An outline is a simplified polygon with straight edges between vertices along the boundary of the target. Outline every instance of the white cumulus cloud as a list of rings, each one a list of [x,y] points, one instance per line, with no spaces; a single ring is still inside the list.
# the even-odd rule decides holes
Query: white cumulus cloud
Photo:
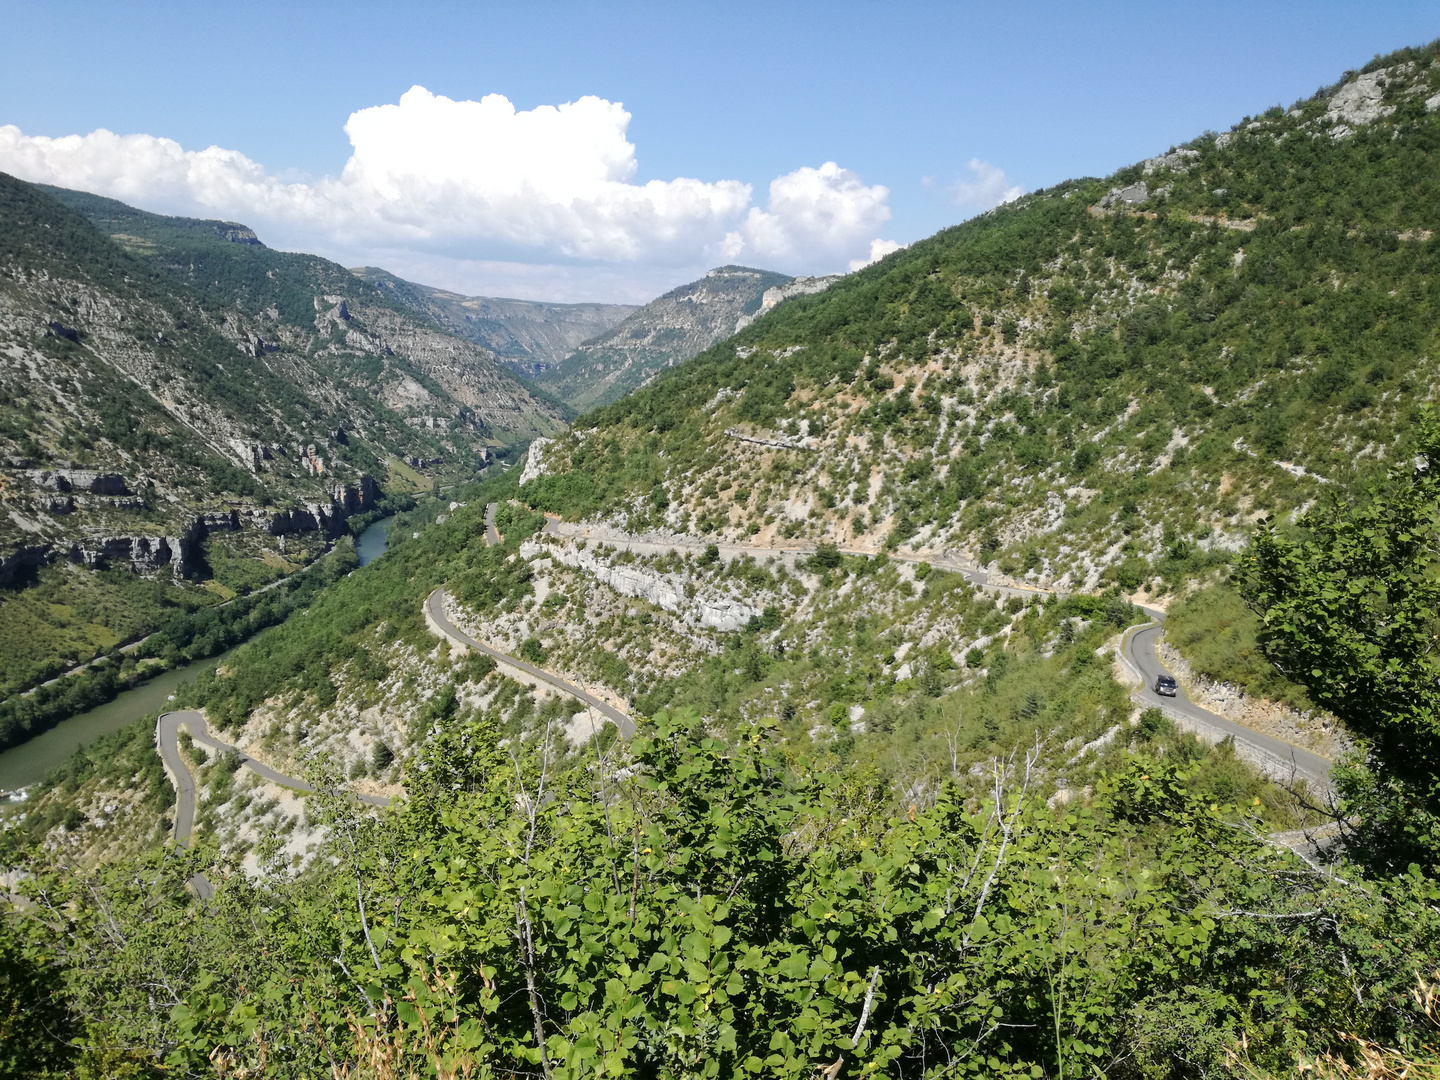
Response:
[[[830,272],[871,255],[878,228],[890,218],[887,188],[869,185],[831,161],[772,180],[766,207],[752,206],[752,186],[741,181],[682,178],[637,182],[636,148],[626,137],[631,116],[622,105],[589,95],[562,105],[519,110],[503,95],[457,101],[415,86],[395,103],[360,109],[344,125],[353,151],[338,176],[290,182],[239,152],[216,147],[195,151],[151,134],[118,135],[105,130],[55,138],[25,134],[15,126],[0,126],[0,168],[24,179],[100,193],[156,211],[243,220],[277,247],[317,251],[346,262],[378,262],[377,254],[404,255],[411,266],[455,273],[460,266],[550,267],[581,293],[587,265],[597,286],[608,289],[620,267],[631,266],[647,278],[738,259],[799,273]],[[554,280],[557,274],[521,274],[520,278]]]
[[[771,181],[767,209],[751,208],[740,227],[728,238],[733,248],[784,268],[821,258],[837,264],[869,246],[876,230],[889,220],[888,189],[883,186],[866,186],[857,175],[831,161],[817,168],[804,167]]]
[[[879,260],[886,256],[907,246],[893,241],[877,238],[871,241],[868,257],[850,260],[849,270],[853,272]]]
[[[949,191],[956,205],[975,208],[982,211],[1013,201],[1024,194],[1024,189],[1010,182],[1003,169],[979,159],[972,159],[966,164],[972,178],[956,182]]]

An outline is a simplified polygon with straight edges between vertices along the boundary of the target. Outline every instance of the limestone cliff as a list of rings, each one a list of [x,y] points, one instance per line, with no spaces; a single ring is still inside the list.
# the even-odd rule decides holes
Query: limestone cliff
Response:
[[[533,379],[561,362],[585,341],[601,336],[638,309],[632,305],[593,303],[555,303],[464,295],[411,282],[374,267],[353,268],[350,273],[413,311],[435,321],[448,332],[491,351],[514,372]]]
[[[557,367],[538,376],[536,384],[580,410],[611,402],[661,371],[696,356],[711,345],[735,333],[738,326],[760,311],[768,289],[790,284],[794,279],[773,272],[727,265],[710,271],[703,278],[671,291],[644,306],[607,333],[583,345]]]
[[[439,478],[467,479],[487,463],[494,445],[555,432],[564,425],[564,408],[536,396],[480,346],[450,334],[366,288],[344,268],[315,257],[272,251],[242,224],[157,216],[87,194],[39,188],[0,174],[0,584],[75,581],[73,572],[52,564],[128,568],[165,581],[216,577],[245,589],[312,559],[343,529],[346,518],[373,508],[394,462],[394,483],[418,470]],[[116,605],[85,600],[85,611],[114,611]],[[43,622],[49,601],[34,600],[35,617]],[[103,643],[107,634],[86,629],[79,636]],[[98,575],[80,589],[108,589]]]

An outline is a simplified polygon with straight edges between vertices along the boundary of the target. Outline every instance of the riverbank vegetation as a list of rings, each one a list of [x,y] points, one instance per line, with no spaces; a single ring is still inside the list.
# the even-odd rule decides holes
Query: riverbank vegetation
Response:
[[[1440,57],[1432,46],[1374,62],[1390,112],[1337,135],[1324,93],[1110,177],[1037,192],[780,307],[738,335],[601,410],[529,461],[544,472],[521,488],[513,473],[422,500],[395,522],[395,544],[361,574],[334,573],[284,619],[178,695],[221,732],[318,784],[302,809],[277,806],[230,756],[200,758],[202,840],[81,865],[56,855],[94,830],[73,817],[0,831],[0,860],[19,899],[0,919],[0,1067],[21,1075],[435,1077],[1075,1078],[1179,1080],[1384,1066],[1431,1068],[1440,1057],[1433,996],[1440,945],[1440,574],[1440,427],[1420,404],[1435,385],[1435,185]],[[1132,697],[1114,653],[1145,600],[1175,593],[1174,632],[1200,672],[1339,717],[1360,747],[1332,771],[1333,790],[1262,777],[1229,740],[1210,746]],[[438,639],[421,603],[444,584],[457,622],[503,650],[628,700],[638,735],[584,727],[572,705]],[[152,796],[136,729],[52,780],[51,793],[104,776]],[[1055,591],[984,590],[914,553],[922,545]],[[165,638],[177,657],[225,636],[199,612]],[[348,784],[404,795],[375,813],[356,804]],[[588,535],[547,535],[544,512],[588,520]],[[777,538],[807,543],[808,553],[721,550]],[[500,545],[485,542],[484,503],[496,502]],[[669,550],[664,529],[712,539]],[[186,888],[197,872],[215,889],[203,902]]]
[[[127,654],[116,653],[81,672],[0,701],[0,750],[17,744],[76,714],[114,699],[117,694],[135,686],[157,671],[217,655],[266,628],[277,625],[313,601],[329,585],[359,565],[352,541],[343,537],[326,557],[271,589],[237,598],[225,605],[177,611],[160,621],[159,626],[139,647]]]

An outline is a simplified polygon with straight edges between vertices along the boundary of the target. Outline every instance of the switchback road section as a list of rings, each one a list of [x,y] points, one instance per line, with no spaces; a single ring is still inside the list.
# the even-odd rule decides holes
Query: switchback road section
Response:
[[[1239,754],[1267,774],[1283,781],[1302,777],[1313,786],[1328,790],[1331,762],[1321,756],[1271,735],[1248,728],[1200,706],[1189,700],[1182,688],[1177,688],[1176,697],[1158,695],[1154,689],[1158,676],[1169,673],[1160,662],[1156,648],[1161,632],[1161,623],[1157,621],[1129,632],[1124,641],[1124,657],[1140,677],[1143,683],[1134,696],[1143,705],[1155,707],[1190,725],[1207,727],[1220,738],[1233,737]]]
[[[1156,676],[1168,673],[1155,650],[1166,613],[1154,607],[1140,606],[1153,622],[1125,636],[1123,658],[1143,682],[1133,696],[1139,704],[1158,707],[1186,727],[1197,728],[1215,741],[1232,736],[1239,754],[1270,776],[1285,783],[1301,777],[1320,790],[1329,789],[1330,760],[1263,732],[1255,731],[1191,702],[1181,689],[1173,699],[1154,693]],[[709,541],[693,536],[646,538],[562,522],[553,517],[548,519],[544,533],[564,539],[584,539],[640,554],[664,554],[672,550],[700,552]],[[1000,595],[1027,597],[1052,595],[1051,591],[991,582],[987,572],[941,554],[924,556],[890,551],[888,558],[909,563],[927,562],[935,568],[959,573],[970,583]],[[784,547],[716,544],[723,559],[747,555],[756,559],[770,557],[796,560],[814,554],[814,546],[798,545]],[[841,554],[873,557],[881,552],[839,547]]]
[[[634,735],[636,729],[633,720],[623,712],[584,689],[511,655],[495,649],[458,629],[450,619],[446,611],[447,594],[444,588],[435,590],[426,601],[427,612],[435,627],[447,638],[459,645],[476,650],[526,674],[547,685],[580,701],[614,723],[623,737],[628,738]]]
[[[173,839],[180,845],[187,847],[193,830],[196,807],[196,783],[179,748],[179,728],[183,725],[188,728],[193,740],[222,753],[232,752],[238,755],[241,765],[266,781],[308,794],[316,789],[304,780],[285,775],[256,760],[237,748],[221,741],[209,733],[203,714],[195,710],[173,710],[161,714],[157,723],[156,735],[157,749],[177,794]],[[385,806],[391,801],[383,797],[356,793],[356,798],[370,805]]]

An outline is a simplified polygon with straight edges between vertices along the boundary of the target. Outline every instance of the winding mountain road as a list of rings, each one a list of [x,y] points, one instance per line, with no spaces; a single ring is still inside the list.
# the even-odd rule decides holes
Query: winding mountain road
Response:
[[[1199,728],[1216,740],[1232,736],[1239,754],[1273,778],[1286,782],[1301,778],[1322,789],[1329,789],[1330,760],[1264,732],[1255,731],[1191,702],[1182,689],[1173,698],[1158,696],[1153,688],[1159,674],[1169,674],[1155,650],[1166,613],[1158,608],[1136,605],[1152,619],[1152,623],[1126,632],[1122,656],[1142,682],[1132,696],[1138,703],[1159,708],[1188,727]],[[708,542],[698,537],[651,540],[616,534],[606,529],[596,536],[590,529],[549,518],[544,533],[563,538],[587,539],[637,553],[662,555],[672,550],[702,551]],[[891,552],[888,558],[914,564],[926,562],[935,568],[958,573],[972,584],[1001,595],[1027,597],[1053,595],[1048,590],[990,582],[988,573],[942,553],[925,555]],[[716,544],[724,560],[744,555],[757,558],[774,557],[794,559],[814,554],[814,546],[765,547],[740,544]],[[840,547],[841,554],[873,557],[878,551]]]
[[[477,651],[524,673],[580,701],[614,723],[623,737],[628,738],[635,734],[636,728],[632,719],[622,711],[583,688],[511,655],[495,649],[460,630],[448,616],[446,605],[448,594],[442,586],[432,592],[425,602],[428,616],[436,629],[452,642]],[[492,501],[486,505],[484,516],[485,537],[487,545],[496,546],[502,542],[495,525],[498,503]]]
[[[455,626],[446,612],[447,593],[443,586],[431,593],[426,602],[429,617],[440,631],[453,642],[476,650],[516,669],[580,701],[612,721],[625,739],[634,736],[636,729],[633,720],[623,712],[586,690],[507,653],[501,652],[465,633]]]
[[[1122,658],[1142,681],[1132,697],[1138,704],[1157,707],[1188,726],[1199,727],[1218,738],[1232,737],[1238,753],[1272,777],[1284,780],[1302,779],[1326,789],[1331,761],[1274,736],[1245,727],[1192,702],[1181,689],[1174,698],[1159,696],[1153,689],[1158,675],[1168,674],[1156,651],[1165,612],[1144,606],[1153,622],[1127,631],[1122,640]],[[157,748],[177,793],[173,834],[177,844],[188,845],[193,831],[197,797],[195,781],[180,751],[178,738],[181,725],[188,728],[193,739],[217,751],[237,753],[241,765],[267,781],[302,792],[315,791],[308,782],[278,772],[210,734],[202,713],[194,710],[173,710],[160,714],[156,730]],[[456,626],[448,615],[446,588],[436,588],[425,600],[426,613],[435,630],[458,645],[475,650],[572,697],[614,723],[623,737],[633,737],[637,728],[631,717],[586,689],[474,638]],[[890,558],[911,563],[924,562],[962,575],[971,583],[1004,596],[1052,596],[1045,590],[990,583],[988,573],[949,558],[892,553]],[[595,539],[633,551],[660,554],[679,548],[703,549],[707,542],[696,538],[656,541],[604,536]],[[723,557],[804,557],[814,553],[814,548],[719,545]],[[488,503],[484,516],[485,539],[490,546],[501,543],[495,524],[497,503]],[[208,881],[199,875],[192,883],[204,899],[213,891]],[[388,798],[356,794],[361,801],[374,806],[388,805]],[[552,519],[544,530],[551,535],[566,535],[560,523]],[[869,556],[876,552],[841,548],[842,553]]]
[[[1312,784],[1328,787],[1331,761],[1319,755],[1274,736],[1248,728],[1192,702],[1181,688],[1173,698],[1159,695],[1154,690],[1156,679],[1162,674],[1170,674],[1160,662],[1156,647],[1161,631],[1161,622],[1157,621],[1129,632],[1124,640],[1124,657],[1141,677],[1142,685],[1134,696],[1142,705],[1158,707],[1168,714],[1209,728],[1234,739],[1239,753],[1268,774],[1281,779],[1303,778]]]
[[[177,794],[173,833],[175,842],[187,847],[193,830],[196,807],[196,784],[179,747],[179,729],[182,725],[188,728],[193,740],[222,753],[231,752],[237,754],[241,765],[266,781],[295,790],[308,793],[316,790],[308,782],[281,773],[210,734],[203,714],[195,710],[175,710],[162,713],[157,721],[156,736],[157,748]],[[391,801],[384,797],[355,793],[358,799],[370,805],[385,806]]]

